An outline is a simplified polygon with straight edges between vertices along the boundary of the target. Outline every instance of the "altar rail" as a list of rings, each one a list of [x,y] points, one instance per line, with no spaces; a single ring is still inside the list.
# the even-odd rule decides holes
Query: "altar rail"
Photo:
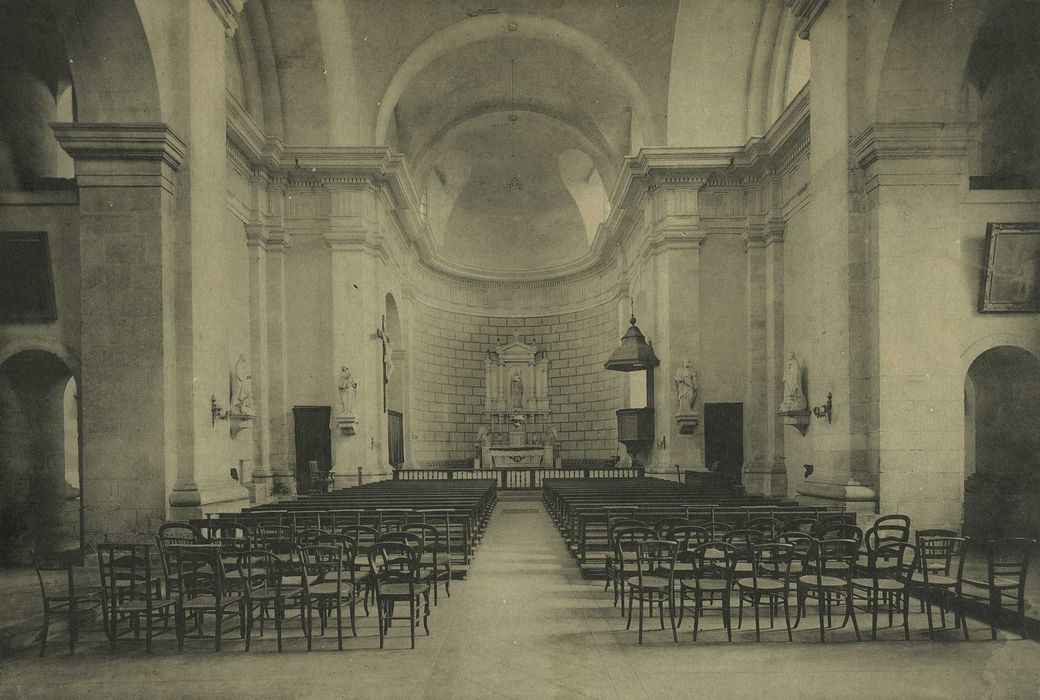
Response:
[[[645,467],[567,468],[541,468],[473,469],[400,469],[393,472],[393,480],[450,479],[495,479],[499,489],[508,490],[542,489],[543,479],[601,479],[640,478],[645,476]]]

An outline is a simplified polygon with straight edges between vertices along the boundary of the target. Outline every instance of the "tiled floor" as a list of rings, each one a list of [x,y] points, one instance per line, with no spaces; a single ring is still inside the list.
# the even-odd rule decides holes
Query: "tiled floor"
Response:
[[[1012,638],[989,642],[988,629],[973,621],[974,641],[962,642],[958,631],[941,632],[941,641],[927,642],[923,616],[913,616],[914,641],[904,642],[899,630],[884,630],[881,642],[855,643],[851,630],[834,631],[832,644],[819,645],[815,626],[797,630],[795,644],[787,642],[783,629],[767,632],[761,645],[747,642],[749,631],[738,633],[741,643],[726,644],[716,616],[710,616],[701,642],[692,643],[688,620],[677,644],[651,620],[645,644],[640,647],[599,583],[581,580],[543,509],[534,502],[502,502],[466,581],[454,583],[454,597],[433,610],[430,638],[420,636],[416,651],[408,650],[407,629],[395,628],[387,649],[379,652],[374,624],[363,618],[360,638],[347,640],[348,651],[336,652],[334,638],[320,641],[317,651],[306,654],[298,627],[293,626],[286,653],[276,655],[271,632],[246,655],[239,640],[229,637],[224,652],[215,655],[209,641],[189,641],[189,649],[178,655],[173,638],[162,639],[150,657],[135,643],[126,643],[112,656],[96,631],[81,642],[77,655],[70,660],[60,640],[54,640],[51,654],[43,661],[28,654],[0,662],[0,697],[180,697],[539,698],[795,697],[802,698],[1040,698],[1040,645]]]

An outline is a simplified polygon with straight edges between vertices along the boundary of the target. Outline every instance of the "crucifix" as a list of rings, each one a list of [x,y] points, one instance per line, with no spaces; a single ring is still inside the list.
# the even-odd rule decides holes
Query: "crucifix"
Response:
[[[384,412],[388,409],[387,396],[387,386],[393,370],[392,349],[392,340],[386,330],[385,315],[381,317],[381,325],[376,331],[376,335],[382,342],[383,389],[383,410]]]

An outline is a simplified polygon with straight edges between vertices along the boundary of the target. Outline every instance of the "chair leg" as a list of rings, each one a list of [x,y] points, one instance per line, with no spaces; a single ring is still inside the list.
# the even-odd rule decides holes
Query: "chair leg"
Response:
[[[415,649],[415,632],[416,610],[416,602],[414,597],[409,596],[409,606],[410,622],[409,626],[410,630],[410,638],[411,648]]]
[[[153,628],[153,616],[151,611],[145,612],[146,618],[146,653],[151,653],[151,644]]]
[[[699,627],[699,620],[701,613],[702,603],[701,599],[698,595],[694,601],[693,624],[693,641],[697,642]]]
[[[643,639],[644,608],[644,600],[641,590],[639,601],[639,618],[638,639],[638,643],[642,645]],[[630,610],[632,602],[630,597]]]
[[[934,630],[931,601],[930,594],[925,602],[929,632],[929,638],[934,641]],[[926,591],[924,592],[927,594],[930,592]]]
[[[730,592],[726,591],[723,595],[722,607],[723,617],[723,621],[727,635],[727,640],[732,643],[732,626],[731,613]]]
[[[825,642],[825,631],[826,627],[825,620],[825,601],[827,597],[824,591],[820,590],[818,593],[818,613],[820,629],[820,639],[821,643]]]
[[[377,613],[380,644],[380,649],[384,649],[384,638],[385,634],[384,627],[384,608],[385,604],[377,595],[375,602],[375,606]]]
[[[904,637],[907,642],[910,638],[909,625],[909,602],[910,596],[908,590],[902,594],[902,596]]]
[[[428,621],[430,613],[430,604],[429,597],[428,593],[425,594],[425,602],[423,616],[423,623],[424,629],[426,636],[429,636],[429,632]]]
[[[74,598],[71,598],[69,605],[69,650],[70,656],[73,656],[75,652],[75,644],[77,636],[77,612]]]
[[[282,619],[284,616],[284,603],[279,599],[275,599],[275,621],[277,644],[277,650],[280,654],[282,651]]]
[[[669,604],[669,611],[671,627],[673,635],[673,640],[676,644],[678,641],[675,616],[675,607],[674,594],[669,596],[668,606]]]
[[[342,622],[342,601],[337,598],[336,601],[336,614],[337,640],[338,650],[342,651],[343,647]]]
[[[792,631],[789,610],[789,604],[788,597],[785,593],[783,600],[783,605],[787,634],[789,642],[793,641]]]
[[[306,602],[306,617],[305,632],[307,639],[307,650],[312,651],[313,615],[313,603],[309,598]]]
[[[175,626],[178,643],[178,652],[183,651],[184,641],[186,630],[185,610],[178,604],[177,608],[175,611]]]
[[[759,608],[761,600],[761,595],[756,592],[753,603],[755,618],[755,628],[756,642],[760,642],[760,613]]]
[[[868,605],[871,609],[872,617],[872,622],[871,637],[872,641],[877,641],[877,628],[878,608],[879,602],[878,597],[879,593],[876,589],[872,589],[868,598]],[[891,625],[891,621],[892,609],[891,600],[889,600],[889,609],[890,627]]]
[[[223,621],[223,608],[217,608],[215,614],[215,651],[219,652],[221,648],[222,627]]]
[[[861,641],[860,632],[856,616],[852,592],[850,588],[847,593],[847,617],[851,618],[857,641]]]
[[[626,630],[630,629],[632,618],[632,603],[631,592],[628,603]],[[624,600],[622,597],[622,603]]]
[[[44,658],[49,630],[49,621],[50,613],[49,608],[45,603],[44,612],[43,627],[41,637],[41,643],[39,656]]]
[[[350,603],[349,611],[352,636],[357,637],[356,620],[356,598],[352,597]]]

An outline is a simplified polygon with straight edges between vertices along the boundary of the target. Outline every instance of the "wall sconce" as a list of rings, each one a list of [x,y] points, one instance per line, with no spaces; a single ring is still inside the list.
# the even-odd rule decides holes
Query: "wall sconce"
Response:
[[[224,410],[218,405],[214,395],[211,395],[211,426],[215,426],[217,420],[229,420],[231,413],[229,410]]]
[[[820,406],[812,408],[813,414],[818,418],[826,417],[828,422],[831,423],[832,413],[832,393],[828,391],[826,403]]]

